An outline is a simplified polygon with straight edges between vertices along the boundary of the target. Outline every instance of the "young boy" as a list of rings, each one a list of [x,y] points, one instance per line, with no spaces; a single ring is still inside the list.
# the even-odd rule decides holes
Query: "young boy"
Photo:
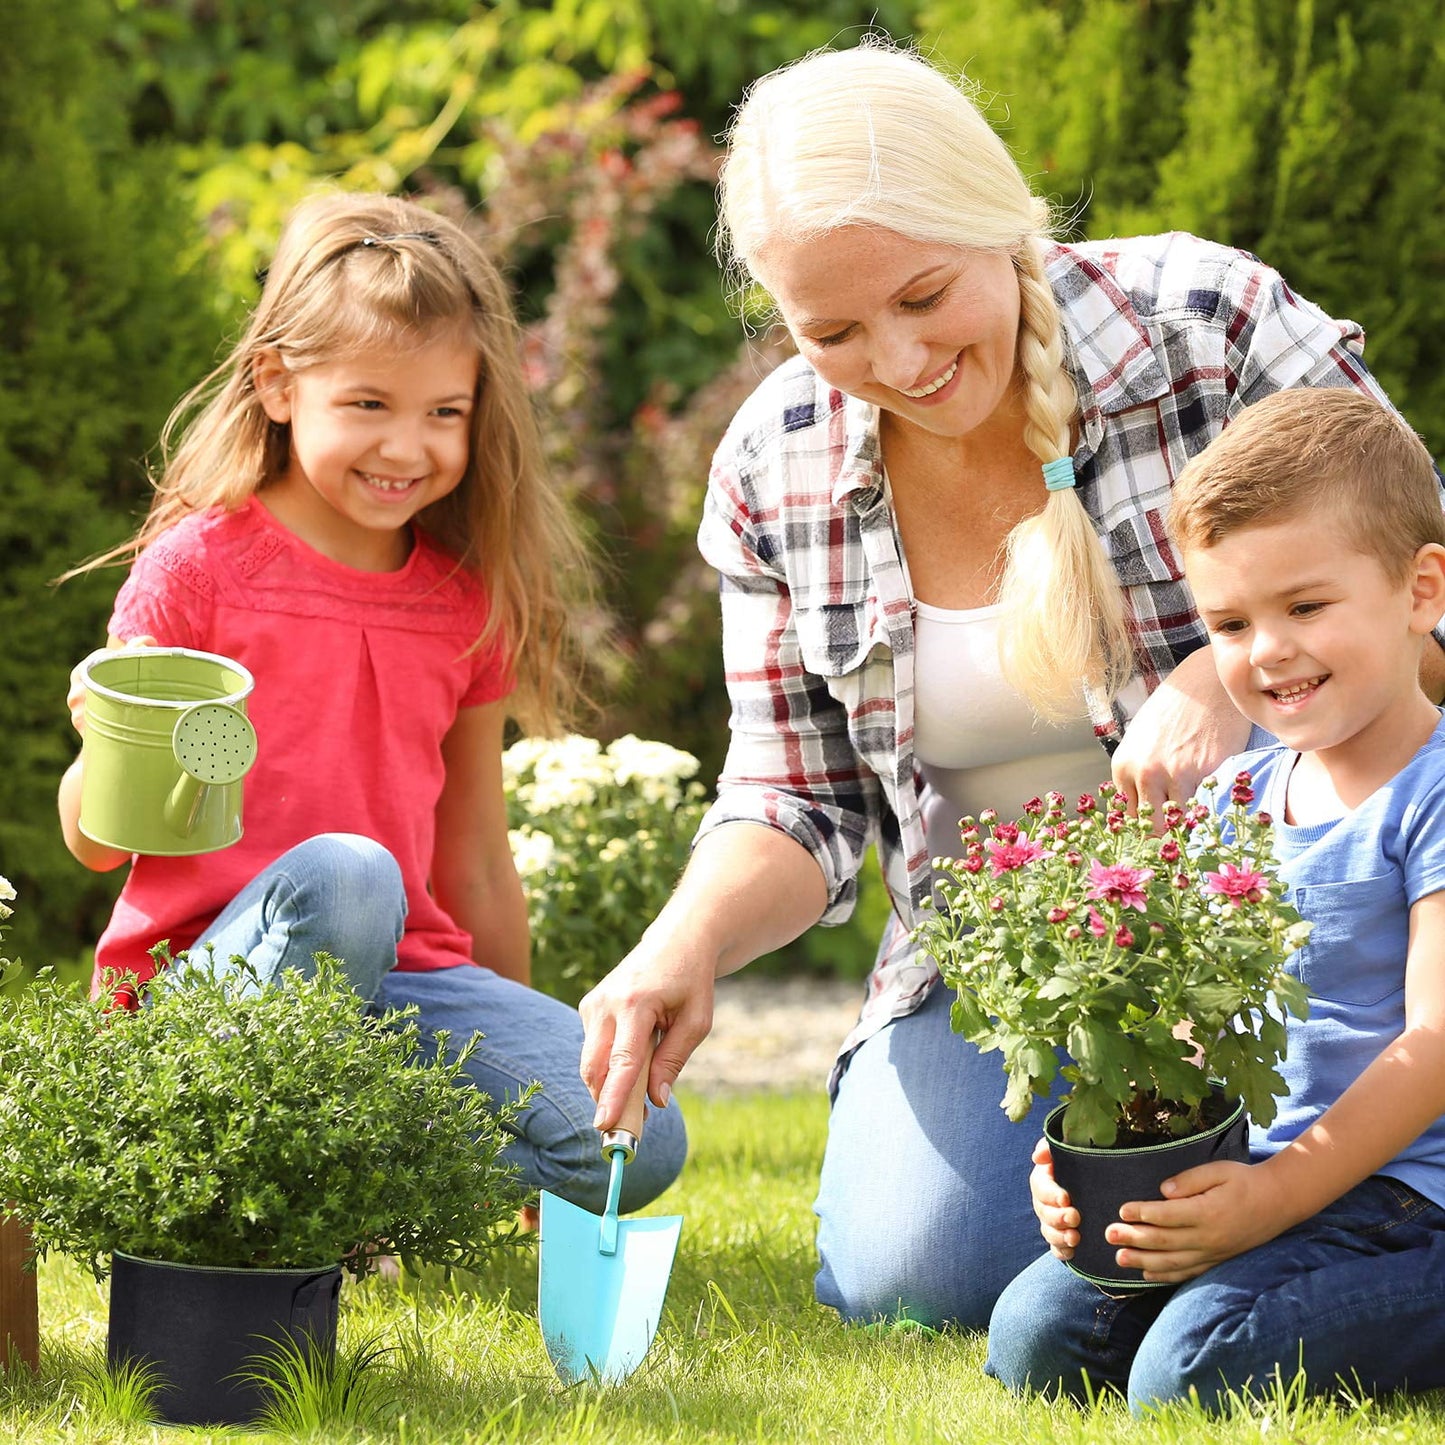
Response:
[[[1280,742],[1226,761],[1218,776],[1252,773],[1256,807],[1274,816],[1281,876],[1314,932],[1290,963],[1312,995],[1308,1021],[1288,1020],[1287,1095],[1272,1126],[1252,1132],[1252,1163],[1209,1163],[1166,1180],[1161,1199],[1127,1204],[1106,1233],[1122,1264],[1176,1287],[1107,1293],[1066,1269],[1079,1224],[1039,1148],[1031,1187],[1050,1252],[1016,1277],[997,1304],[990,1325],[988,1370],[1011,1387],[1080,1395],[1107,1385],[1126,1391],[1133,1409],[1198,1394],[1207,1408],[1303,1368],[1310,1389],[1416,1390],[1445,1386],[1445,722],[1417,683],[1422,644],[1445,610],[1445,529],[1431,456],[1398,417],[1357,392],[1297,388],[1253,405],[1181,473],[1173,494],[1171,524],[1224,687],[1237,708]]]

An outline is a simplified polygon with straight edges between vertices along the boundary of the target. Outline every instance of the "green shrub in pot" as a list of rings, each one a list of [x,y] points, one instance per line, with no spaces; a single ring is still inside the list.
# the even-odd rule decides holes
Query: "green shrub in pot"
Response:
[[[217,969],[203,958],[163,972],[140,1008],[115,1007],[126,986],[97,1001],[43,973],[32,986],[0,997],[0,1199],[31,1227],[38,1255],[54,1250],[78,1258],[101,1277],[113,1252],[211,1267],[311,1268],[340,1262],[361,1274],[379,1250],[407,1262],[476,1269],[496,1248],[518,1240],[513,1221],[524,1190],[499,1155],[522,1103],[494,1105],[459,1077],[461,1062],[436,1059],[422,1051],[417,1024],[405,1014],[368,1016],[333,961],[318,955],[319,970],[311,980],[292,974],[278,987],[262,988],[238,959],[234,971]]]

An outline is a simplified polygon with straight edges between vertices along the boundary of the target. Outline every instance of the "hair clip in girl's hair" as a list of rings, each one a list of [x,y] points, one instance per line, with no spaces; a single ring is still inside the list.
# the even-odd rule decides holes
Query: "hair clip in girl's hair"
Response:
[[[1077,485],[1072,458],[1064,457],[1043,464],[1042,469],[1046,487],[1049,492],[1068,490]]]
[[[360,244],[365,247],[375,247],[403,240],[420,240],[437,247],[441,247],[441,235],[433,231],[415,231],[364,237]]]

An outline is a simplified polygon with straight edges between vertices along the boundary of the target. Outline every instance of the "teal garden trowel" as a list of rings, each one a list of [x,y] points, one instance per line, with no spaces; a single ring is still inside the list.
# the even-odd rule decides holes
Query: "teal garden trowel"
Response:
[[[682,1216],[619,1220],[618,1209],[624,1170],[640,1145],[649,1065],[645,1064],[618,1127],[602,1134],[601,1152],[612,1161],[607,1199],[601,1218],[544,1190],[541,1195],[539,1257],[539,1320],[547,1352],[564,1386],[591,1379],[599,1383],[620,1383],[643,1361],[659,1322],[682,1223]]]

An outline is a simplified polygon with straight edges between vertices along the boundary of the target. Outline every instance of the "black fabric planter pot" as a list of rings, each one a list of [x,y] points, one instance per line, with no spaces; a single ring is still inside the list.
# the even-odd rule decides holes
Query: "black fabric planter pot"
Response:
[[[1118,1248],[1105,1240],[1104,1230],[1119,1218],[1119,1210],[1125,1202],[1160,1198],[1159,1185],[1166,1179],[1189,1168],[1216,1160],[1248,1162],[1248,1120],[1241,1100],[1222,1122],[1202,1133],[1143,1147],[1109,1148],[1066,1144],[1061,1137],[1063,1105],[1049,1112],[1043,1128],[1052,1154],[1054,1178],[1068,1193],[1080,1216],[1080,1241],[1069,1264],[1076,1273],[1111,1290],[1156,1288],[1157,1284],[1143,1279],[1141,1270],[1121,1269],[1114,1260]]]
[[[137,1258],[117,1252],[113,1255],[107,1359],[113,1367],[128,1359],[153,1366],[163,1383],[154,1400],[159,1417],[168,1424],[253,1424],[268,1403],[265,1385],[243,1377],[261,1368],[277,1342],[286,1341],[315,1358],[334,1359],[341,1269],[223,1269],[180,1265]]]

